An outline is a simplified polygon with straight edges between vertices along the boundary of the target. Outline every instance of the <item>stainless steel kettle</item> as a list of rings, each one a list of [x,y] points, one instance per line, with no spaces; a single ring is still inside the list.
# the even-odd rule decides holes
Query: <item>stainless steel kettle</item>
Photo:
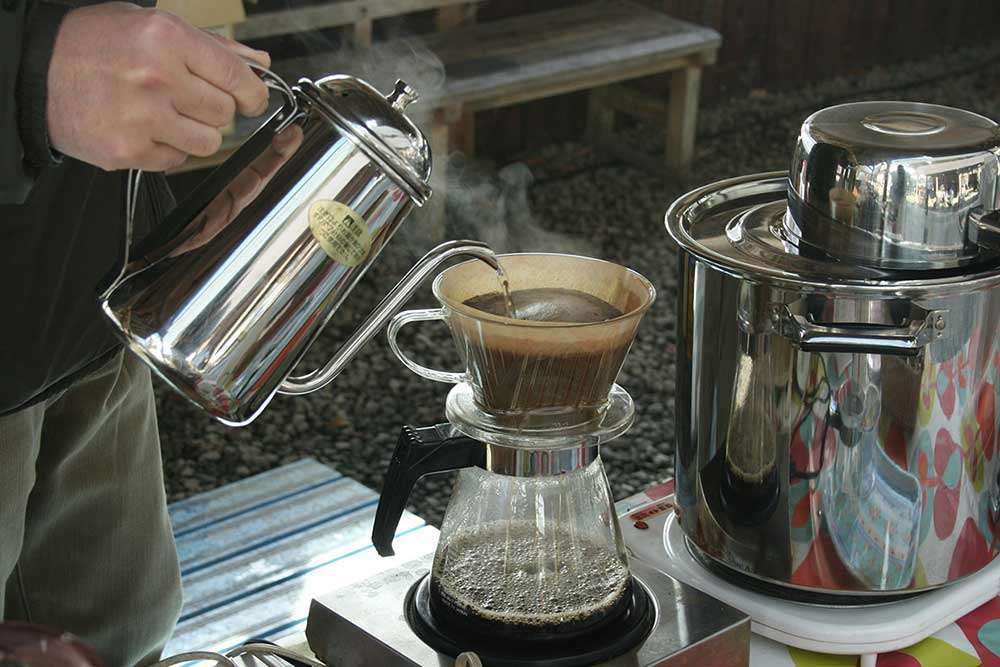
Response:
[[[102,309],[126,344],[172,387],[226,425],[249,424],[278,392],[302,395],[327,385],[440,263],[456,255],[473,255],[495,264],[491,250],[478,242],[448,242],[427,253],[382,301],[324,368],[290,379],[289,374],[410,211],[428,200],[431,156],[425,136],[402,112],[418,95],[401,80],[387,97],[365,82],[349,76],[330,76],[314,81],[302,78],[293,89],[269,72],[256,67],[269,87],[283,92],[285,104],[166,218],[153,234],[136,247],[117,280],[101,296]],[[130,242],[133,200],[128,203],[127,248]],[[138,174],[129,180],[129,200],[137,184]]]

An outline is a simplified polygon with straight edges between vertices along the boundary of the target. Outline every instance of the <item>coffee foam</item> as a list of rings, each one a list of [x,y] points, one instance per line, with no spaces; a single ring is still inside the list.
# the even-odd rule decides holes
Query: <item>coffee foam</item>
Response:
[[[630,574],[627,565],[611,545],[602,545],[559,528],[540,536],[534,522],[497,522],[492,526],[486,525],[473,532],[452,536],[435,560],[435,583],[443,597],[451,598],[450,605],[469,610],[482,621],[532,628],[550,628],[590,622],[616,610],[629,588]]]

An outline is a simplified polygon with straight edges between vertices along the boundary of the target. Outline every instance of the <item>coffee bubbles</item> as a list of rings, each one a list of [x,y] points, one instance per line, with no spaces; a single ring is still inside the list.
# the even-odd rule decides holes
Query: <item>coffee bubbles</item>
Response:
[[[565,638],[591,631],[617,618],[624,612],[630,598],[631,580],[628,566],[616,551],[561,526],[555,527],[542,534],[533,522],[497,522],[450,537],[435,563],[431,592],[436,617],[451,623],[457,631],[493,636],[508,634],[512,636],[555,635]]]
[[[582,291],[562,288],[529,288],[510,292],[510,307],[505,302],[505,295],[500,292],[478,295],[465,300],[463,304],[494,315],[507,316],[509,311],[513,309],[513,319],[549,322],[576,323],[594,323],[606,321],[623,315],[621,310],[597,297]]]

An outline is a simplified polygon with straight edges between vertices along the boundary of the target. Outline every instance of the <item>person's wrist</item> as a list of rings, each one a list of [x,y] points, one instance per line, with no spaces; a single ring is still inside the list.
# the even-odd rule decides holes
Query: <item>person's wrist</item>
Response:
[[[31,166],[37,168],[60,162],[63,157],[50,143],[47,107],[48,97],[48,74],[54,45],[64,18],[74,7],[42,1],[33,4],[26,19],[26,28],[16,90],[19,126],[26,162]]]

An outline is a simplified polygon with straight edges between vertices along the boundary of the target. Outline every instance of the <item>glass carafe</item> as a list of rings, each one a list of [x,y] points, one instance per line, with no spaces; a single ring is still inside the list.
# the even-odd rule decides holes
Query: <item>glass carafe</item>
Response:
[[[376,518],[373,541],[380,554],[391,555],[391,540],[413,483],[422,475],[460,468],[443,522],[429,582],[429,607],[436,623],[444,630],[457,636],[551,640],[582,636],[612,623],[628,611],[633,585],[606,475],[596,445],[551,451],[523,449],[487,444],[457,434],[450,425],[419,429],[405,428],[389,469]]]

